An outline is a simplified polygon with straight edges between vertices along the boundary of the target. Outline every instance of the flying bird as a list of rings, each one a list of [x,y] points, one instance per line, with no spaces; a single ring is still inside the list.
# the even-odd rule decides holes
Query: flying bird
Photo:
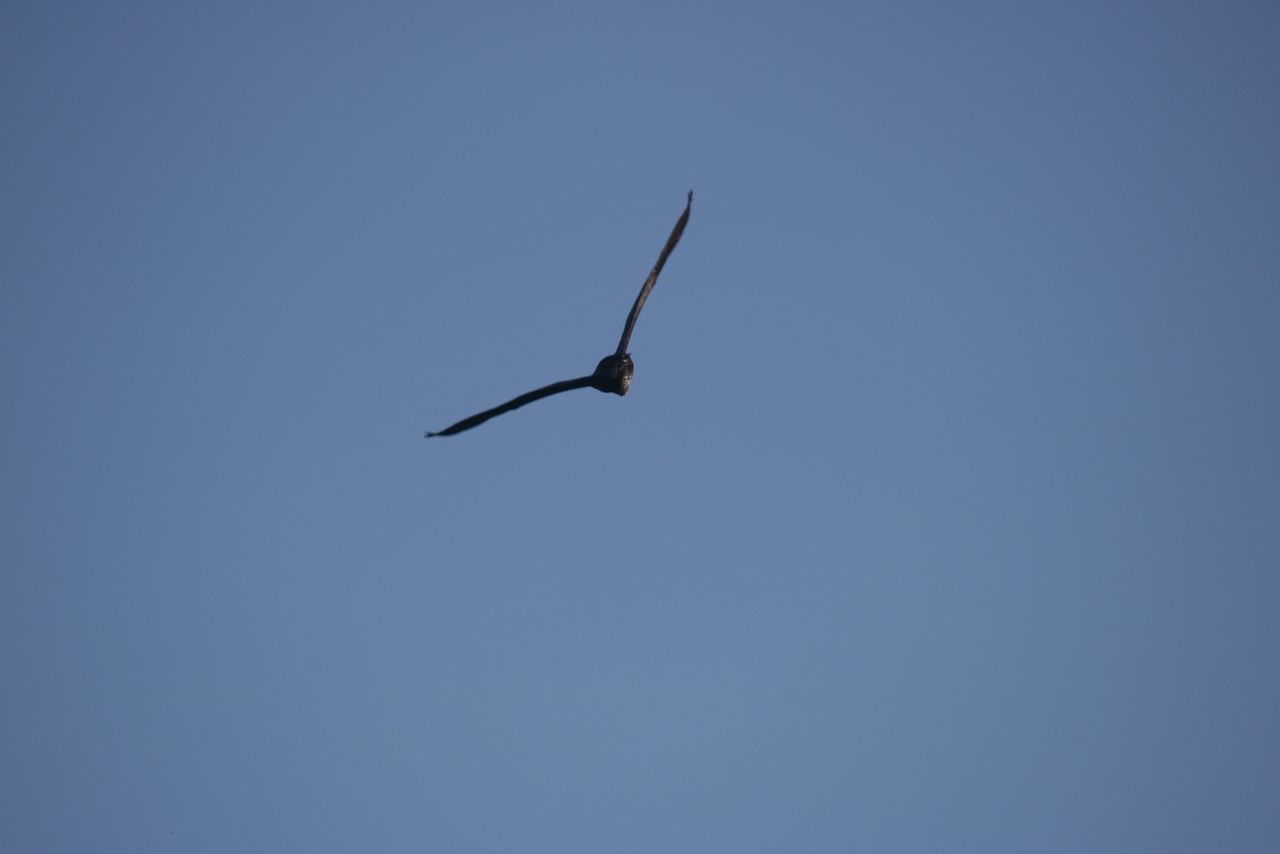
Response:
[[[454,435],[477,426],[494,417],[545,397],[576,389],[590,387],[622,396],[628,392],[634,369],[634,363],[627,349],[637,318],[668,258],[680,239],[690,216],[693,193],[689,190],[686,207],[674,227],[628,314],[616,351],[600,359],[593,373],[589,375],[553,383],[519,396],[507,402],[464,419],[438,432],[426,432],[425,438]]]

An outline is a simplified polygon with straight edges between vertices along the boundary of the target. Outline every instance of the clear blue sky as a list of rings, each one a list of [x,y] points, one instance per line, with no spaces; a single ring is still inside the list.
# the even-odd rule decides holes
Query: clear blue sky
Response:
[[[1275,3],[834,3],[828,4],[18,3],[0,15],[0,370],[4,388],[0,461],[0,850],[16,852],[1276,852],[1280,836],[1280,14]],[[585,390],[543,401],[454,438],[422,440],[432,430],[541,384],[588,372],[606,352],[691,187],[694,215],[632,337],[636,379],[626,399]]]

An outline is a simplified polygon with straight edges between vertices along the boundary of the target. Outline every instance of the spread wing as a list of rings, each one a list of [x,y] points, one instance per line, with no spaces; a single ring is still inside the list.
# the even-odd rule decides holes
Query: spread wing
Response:
[[[679,241],[689,219],[693,193],[689,190],[686,207],[673,229],[656,262],[635,301],[628,316],[616,353],[620,356],[626,353],[631,335],[638,316],[669,256]]]
[[[542,398],[563,392],[591,386],[592,375],[579,378],[557,382],[526,393],[496,407],[484,411],[460,421],[438,432],[427,432],[424,437],[449,436],[470,429],[496,416],[515,409]]]

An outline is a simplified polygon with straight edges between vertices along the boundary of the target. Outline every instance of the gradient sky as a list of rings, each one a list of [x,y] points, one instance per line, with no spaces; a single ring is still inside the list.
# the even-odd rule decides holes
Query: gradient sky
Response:
[[[4,385],[0,451],[0,850],[16,852],[1275,852],[1280,846],[1280,14],[1275,3],[15,3],[0,13],[0,376]],[[608,351],[690,188],[694,215],[630,342],[637,373],[626,399],[584,390],[542,401],[456,437],[423,441],[422,434],[550,381],[587,373]]]

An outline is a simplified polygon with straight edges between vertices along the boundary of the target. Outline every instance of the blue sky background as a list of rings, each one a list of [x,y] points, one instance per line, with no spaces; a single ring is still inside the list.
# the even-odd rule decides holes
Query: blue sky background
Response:
[[[6,851],[749,852],[1265,852],[1280,846],[1280,14],[1274,3],[359,3],[9,3],[0,17],[0,362],[4,394],[0,464],[0,847]],[[455,438],[423,441],[431,430],[546,382],[587,373],[606,352],[691,187],[694,215],[631,340],[637,376],[626,399],[585,390],[538,403]]]

